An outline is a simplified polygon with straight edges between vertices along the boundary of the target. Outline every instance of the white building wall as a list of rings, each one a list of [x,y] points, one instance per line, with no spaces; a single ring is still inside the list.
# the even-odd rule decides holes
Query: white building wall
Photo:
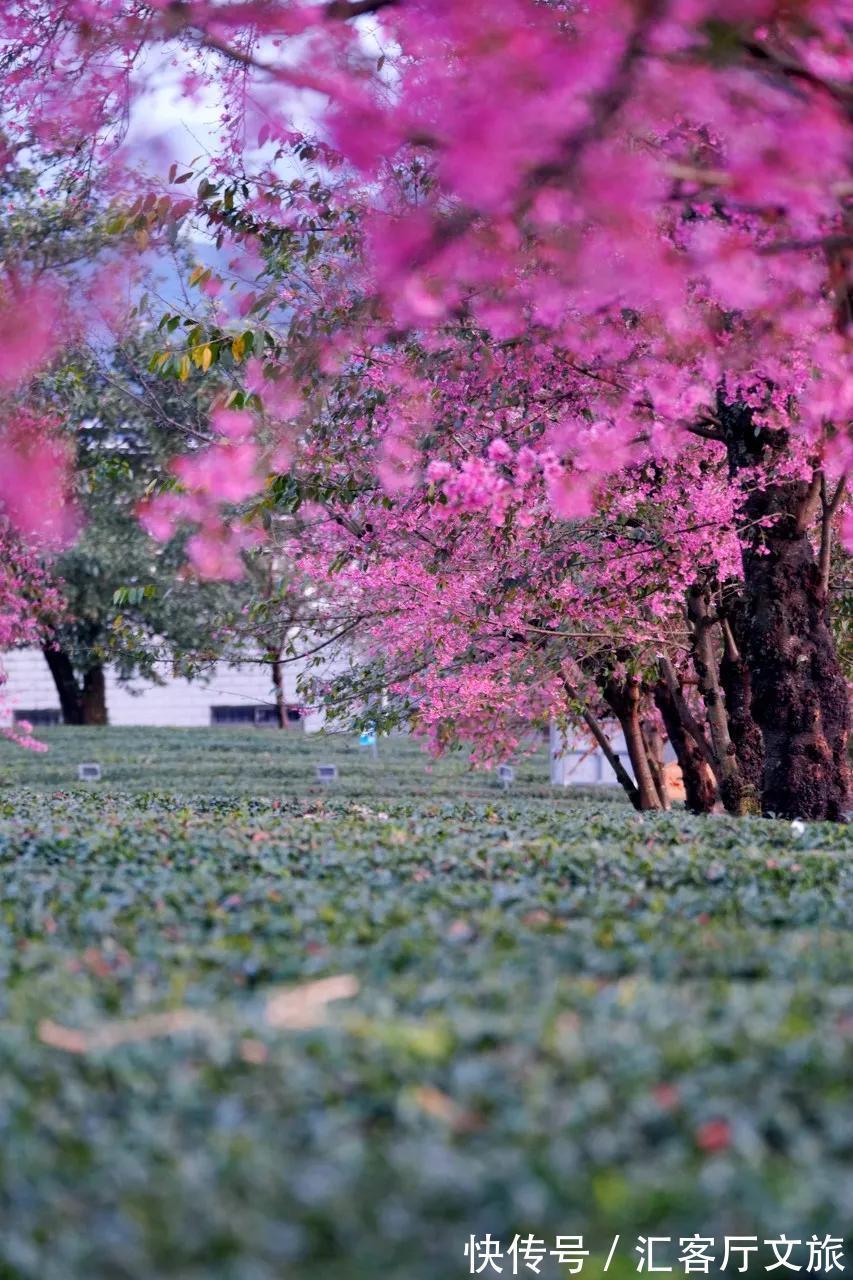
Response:
[[[273,704],[274,697],[269,666],[259,663],[251,663],[235,666],[219,664],[211,670],[209,679],[191,681],[172,677],[167,663],[161,666],[163,685],[138,680],[129,685],[119,683],[114,670],[107,670],[107,705],[110,724],[117,726],[202,727],[212,724],[211,708],[215,706],[257,706]],[[0,723],[10,724],[15,710],[59,710],[59,698],[41,650],[27,649],[8,652],[0,660],[7,676],[0,705]],[[553,722],[550,731],[550,781],[557,786],[619,785],[614,772],[599,748],[578,736],[565,736]],[[284,666],[285,700],[290,705],[305,707],[296,687],[301,664],[289,663]],[[301,724],[307,733],[320,730],[325,720],[322,711],[306,707]],[[610,732],[611,745],[629,774],[634,777],[622,733]],[[667,743],[664,759],[673,760],[675,755]]]
[[[599,747],[579,736],[566,735],[552,722],[550,728],[550,779],[552,784],[560,786],[585,785],[619,785],[615,772]],[[631,778],[634,776],[623,732],[611,730],[608,736],[612,749]],[[675,761],[675,753],[667,741],[664,751],[664,760],[668,763]]]
[[[198,727],[211,725],[212,706],[269,705],[274,701],[270,667],[259,662],[239,666],[217,665],[210,673],[210,679],[191,681],[172,677],[168,663],[161,666],[163,685],[138,680],[129,685],[119,683],[115,671],[107,669],[107,705],[110,724],[118,726]],[[9,724],[15,711],[59,709],[59,701],[55,686],[42,653],[36,649],[23,649],[2,654],[2,666],[7,675],[0,707],[0,722]],[[285,698],[288,704],[305,706],[295,687],[301,664],[291,663],[284,666]],[[308,708],[303,718],[303,728],[309,732],[322,728],[323,714]]]

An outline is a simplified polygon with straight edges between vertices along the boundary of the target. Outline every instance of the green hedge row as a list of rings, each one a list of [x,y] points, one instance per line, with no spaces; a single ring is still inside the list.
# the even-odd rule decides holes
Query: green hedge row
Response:
[[[0,822],[0,1276],[5,1280],[282,1280],[450,1280],[470,1273],[462,1251],[469,1236],[583,1234],[591,1255],[582,1274],[599,1275],[614,1232],[622,1236],[609,1276],[636,1275],[636,1235],[845,1235],[853,1202],[853,970],[851,838],[843,828],[679,816],[643,818],[607,802],[560,809],[543,799],[281,797],[116,794],[104,787],[52,793],[6,790]],[[333,976],[350,979],[320,1022],[288,996],[283,1021],[270,1018],[276,992]],[[193,777],[199,761],[182,757],[182,777]]]
[[[88,760],[101,763],[103,778],[101,789],[182,791],[193,793],[282,795],[319,794],[324,787],[315,780],[318,763],[336,763],[340,777],[334,788],[338,794],[367,797],[456,795],[486,799],[502,792],[496,773],[472,768],[464,751],[437,761],[430,758],[416,740],[402,735],[379,740],[377,759],[353,737],[336,734],[307,734],[263,728],[200,729],[124,728],[61,728],[40,730],[38,735],[49,747],[47,754],[33,754],[0,739],[0,790],[21,786],[77,788],[77,765]],[[619,788],[563,794],[550,786],[547,749],[543,746],[517,763],[513,793],[571,803],[580,793],[623,802],[625,797]]]

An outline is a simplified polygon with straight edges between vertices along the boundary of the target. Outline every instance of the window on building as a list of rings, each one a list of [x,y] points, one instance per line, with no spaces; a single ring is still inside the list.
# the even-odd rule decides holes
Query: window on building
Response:
[[[278,727],[278,713],[277,708],[273,705],[255,706],[255,724],[263,726]]]
[[[218,726],[253,725],[261,727],[278,727],[278,714],[276,706],[272,704],[256,704],[248,703],[231,706],[211,706],[211,725]],[[286,709],[287,724],[297,729],[302,727],[301,708],[289,705]]]
[[[211,725],[228,725],[255,724],[255,707],[251,704],[242,704],[235,706],[211,706]]]
[[[13,716],[15,724],[25,721],[36,727],[56,726],[62,724],[62,717],[59,709],[40,709],[14,709]]]

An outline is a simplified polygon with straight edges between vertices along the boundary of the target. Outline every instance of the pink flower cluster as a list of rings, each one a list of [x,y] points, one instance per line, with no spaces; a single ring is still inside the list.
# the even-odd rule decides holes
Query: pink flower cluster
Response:
[[[189,556],[199,574],[230,577],[241,572],[240,551],[257,536],[245,517],[268,472],[286,472],[315,499],[320,519],[298,553],[371,620],[370,643],[393,659],[395,687],[414,699],[436,744],[455,725],[480,728],[490,751],[563,699],[565,683],[584,679],[578,657],[630,648],[636,661],[679,643],[684,591],[700,568],[723,582],[740,574],[740,515],[746,491],[820,469],[833,485],[851,466],[850,298],[853,287],[849,0],[684,0],[543,4],[533,0],[410,0],[353,6],[367,21],[348,22],[346,5],[300,0],[70,1],[54,21],[48,0],[27,0],[0,13],[0,49],[10,54],[4,90],[10,147],[36,136],[44,147],[91,148],[110,196],[121,204],[141,165],[172,158],[122,137],[120,121],[138,121],[158,83],[146,71],[146,45],[169,48],[181,69],[184,100],[215,99],[220,137],[193,197],[177,168],[137,200],[157,228],[190,217],[229,248],[231,280],[208,276],[199,296],[239,343],[251,322],[255,355],[232,374],[258,411],[215,411],[212,442],[176,464],[171,486],[144,505],[140,518],[158,538],[190,524]],[[67,331],[68,298],[47,278],[0,289],[0,394],[19,393]],[[785,436],[770,471],[727,474],[720,403],[750,405],[756,428]],[[31,494],[53,465],[34,418],[32,447],[7,446],[8,482],[0,497],[22,528],[36,520]]]

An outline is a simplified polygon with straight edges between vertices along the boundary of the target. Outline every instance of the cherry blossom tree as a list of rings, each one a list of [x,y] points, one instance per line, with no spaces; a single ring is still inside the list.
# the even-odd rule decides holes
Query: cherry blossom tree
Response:
[[[141,3],[137,0],[70,0],[57,12],[42,0],[20,0],[0,18],[8,155],[30,147],[72,156],[80,182],[95,174],[115,200],[114,235],[147,251],[192,218],[229,251],[228,268],[198,275],[203,307],[175,319],[159,371],[181,379],[219,364],[233,372],[234,394],[212,417],[216,441],[175,470],[179,486],[146,510],[149,527],[194,522],[193,552],[201,572],[233,574],[252,531],[240,512],[271,474],[326,473],[313,487],[341,529],[353,520],[335,495],[371,492],[353,458],[368,446],[393,548],[400,522],[435,490],[460,517],[451,555],[490,556],[496,529],[520,556],[519,531],[556,551],[549,569],[570,630],[592,622],[571,591],[593,572],[586,539],[570,567],[560,557],[590,520],[607,555],[627,555],[612,504],[624,484],[662,504],[677,485],[688,541],[701,523],[710,532],[693,562],[674,555],[661,567],[682,595],[671,626],[685,625],[721,789],[736,808],[758,787],[765,812],[839,818],[846,807],[847,692],[828,621],[829,535],[842,514],[850,445],[850,20],[848,5],[809,0],[793,8],[768,0],[604,0],[591,6],[530,1],[374,0]],[[31,271],[9,276],[1,294],[7,386],[30,377],[62,335],[68,297],[52,278]],[[164,57],[182,99],[218,103],[221,118],[207,158],[186,168],[132,130],[162,82]],[[466,378],[476,378],[485,347],[505,422],[495,422],[482,394],[466,412]],[[621,677],[625,651],[645,653],[648,617],[633,609],[609,665]],[[427,666],[421,704],[440,703],[439,668]],[[399,580],[416,579],[420,562],[399,544]],[[24,310],[36,317],[32,343],[15,342]],[[701,515],[711,469],[716,508]],[[550,695],[539,680],[529,688],[539,709]],[[560,520],[567,525],[553,541],[541,535]],[[679,538],[677,511],[666,541]]]
[[[58,617],[64,613],[65,605],[60,586],[53,580],[36,548],[25,545],[6,519],[0,522],[0,653],[13,648],[43,643],[47,635],[45,621],[49,614]],[[38,751],[45,750],[44,745],[33,737],[32,726],[25,721],[14,721],[1,727],[2,735],[24,747]],[[5,673],[0,665],[0,707],[7,715],[15,710],[4,695]]]

